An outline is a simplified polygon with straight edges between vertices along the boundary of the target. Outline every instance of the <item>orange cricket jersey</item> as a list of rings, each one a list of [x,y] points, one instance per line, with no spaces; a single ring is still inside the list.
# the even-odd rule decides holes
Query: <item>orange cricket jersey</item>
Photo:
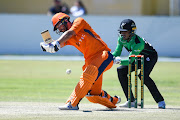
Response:
[[[71,45],[75,47],[84,54],[84,58],[87,59],[92,57],[97,53],[104,50],[111,51],[106,44],[100,37],[91,27],[83,18],[79,17],[80,18],[75,19],[70,29],[75,31],[76,35],[71,38],[67,41],[66,41],[64,45]]]

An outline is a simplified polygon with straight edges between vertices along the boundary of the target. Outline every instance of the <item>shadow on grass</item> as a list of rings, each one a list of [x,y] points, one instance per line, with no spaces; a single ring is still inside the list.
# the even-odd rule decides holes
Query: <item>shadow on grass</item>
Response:
[[[106,108],[105,109],[101,109],[87,110],[83,110],[83,112],[87,112],[100,111],[128,111],[126,112],[130,111],[128,112],[135,111],[140,112],[139,109],[130,109],[122,108],[118,109],[120,108],[116,109],[112,109]]]
[[[180,111],[180,108],[168,108],[164,109],[152,108],[142,108],[144,109],[139,108],[135,109],[137,108],[120,108],[116,109],[118,108],[112,109],[107,108],[103,109],[104,108],[100,109],[88,110],[83,110],[81,111],[86,112],[101,111],[115,111],[130,112],[144,112],[153,111],[151,110],[156,111],[154,110],[159,111],[164,111],[162,110],[169,111],[170,109],[170,111],[174,110],[172,111]]]

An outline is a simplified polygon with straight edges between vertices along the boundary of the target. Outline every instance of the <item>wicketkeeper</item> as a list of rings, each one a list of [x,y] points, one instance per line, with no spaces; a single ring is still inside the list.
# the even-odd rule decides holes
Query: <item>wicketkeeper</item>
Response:
[[[147,87],[152,95],[154,99],[158,104],[158,107],[161,108],[165,109],[165,104],[164,99],[160,93],[156,85],[149,75],[150,75],[151,72],[158,59],[158,55],[155,49],[143,38],[134,33],[136,32],[136,26],[134,21],[130,19],[124,19],[120,24],[120,26],[118,30],[119,34],[116,50],[111,54],[116,57],[114,61],[114,62],[121,65],[121,66],[117,68],[118,77],[123,90],[125,95],[127,99],[128,100],[128,67],[129,61],[128,59],[122,60],[118,57],[116,56],[120,56],[122,51],[122,49],[124,46],[129,53],[130,53],[129,56],[132,55],[144,55],[144,83]],[[131,92],[131,107],[134,107],[135,103],[134,101],[135,101],[132,91]],[[135,58],[132,58],[132,73],[135,69],[135,67],[134,62]],[[123,103],[125,104],[120,105],[120,107],[128,107],[128,101],[127,102]],[[138,69],[140,69],[140,61],[138,61]],[[139,79],[141,76],[141,74],[139,74]]]
[[[113,64],[113,55],[109,52],[111,51],[106,44],[100,37],[83,18],[80,17],[75,19],[73,23],[69,21],[70,17],[67,15],[63,13],[57,13],[52,17],[52,21],[54,28],[54,32],[55,30],[58,34],[63,31],[63,33],[58,40],[53,41],[51,44],[47,44],[43,42],[40,45],[43,51],[51,53],[55,53],[56,52],[61,48],[67,45],[71,45],[75,47],[84,54],[85,61],[85,65],[82,67],[83,71],[82,76],[81,74],[80,80],[64,106],[60,106],[59,109],[62,110],[77,110],[79,109],[78,105],[81,99],[83,99],[86,95],[86,97],[90,102],[97,103],[101,104],[109,108],[116,108],[116,104],[120,102],[120,98],[116,96],[112,97],[106,92],[107,91],[102,90],[102,81],[103,73],[111,68]]]

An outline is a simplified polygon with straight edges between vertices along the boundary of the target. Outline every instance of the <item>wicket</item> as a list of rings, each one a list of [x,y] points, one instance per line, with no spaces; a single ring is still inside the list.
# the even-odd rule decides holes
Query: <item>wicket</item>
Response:
[[[145,107],[144,106],[144,56],[142,55],[132,55],[130,56],[129,57],[128,75],[128,107],[131,108],[131,90],[132,86],[131,81],[131,71],[132,67],[131,62],[131,58],[133,58],[134,56],[135,60],[135,106],[133,107],[137,108],[137,102],[138,98],[137,100],[138,94],[137,96],[138,90],[138,58],[142,59],[141,60],[141,71],[140,69],[141,75],[141,108]]]

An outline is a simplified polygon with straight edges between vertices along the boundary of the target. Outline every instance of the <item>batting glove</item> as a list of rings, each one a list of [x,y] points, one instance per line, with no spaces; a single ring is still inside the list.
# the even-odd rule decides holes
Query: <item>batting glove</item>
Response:
[[[115,65],[116,64],[120,64],[121,62],[121,58],[119,57],[115,57],[113,61]]]
[[[60,45],[58,41],[55,41],[49,44],[44,43],[46,42],[41,42],[40,45],[41,49],[45,52],[53,53],[57,52],[60,48]]]

